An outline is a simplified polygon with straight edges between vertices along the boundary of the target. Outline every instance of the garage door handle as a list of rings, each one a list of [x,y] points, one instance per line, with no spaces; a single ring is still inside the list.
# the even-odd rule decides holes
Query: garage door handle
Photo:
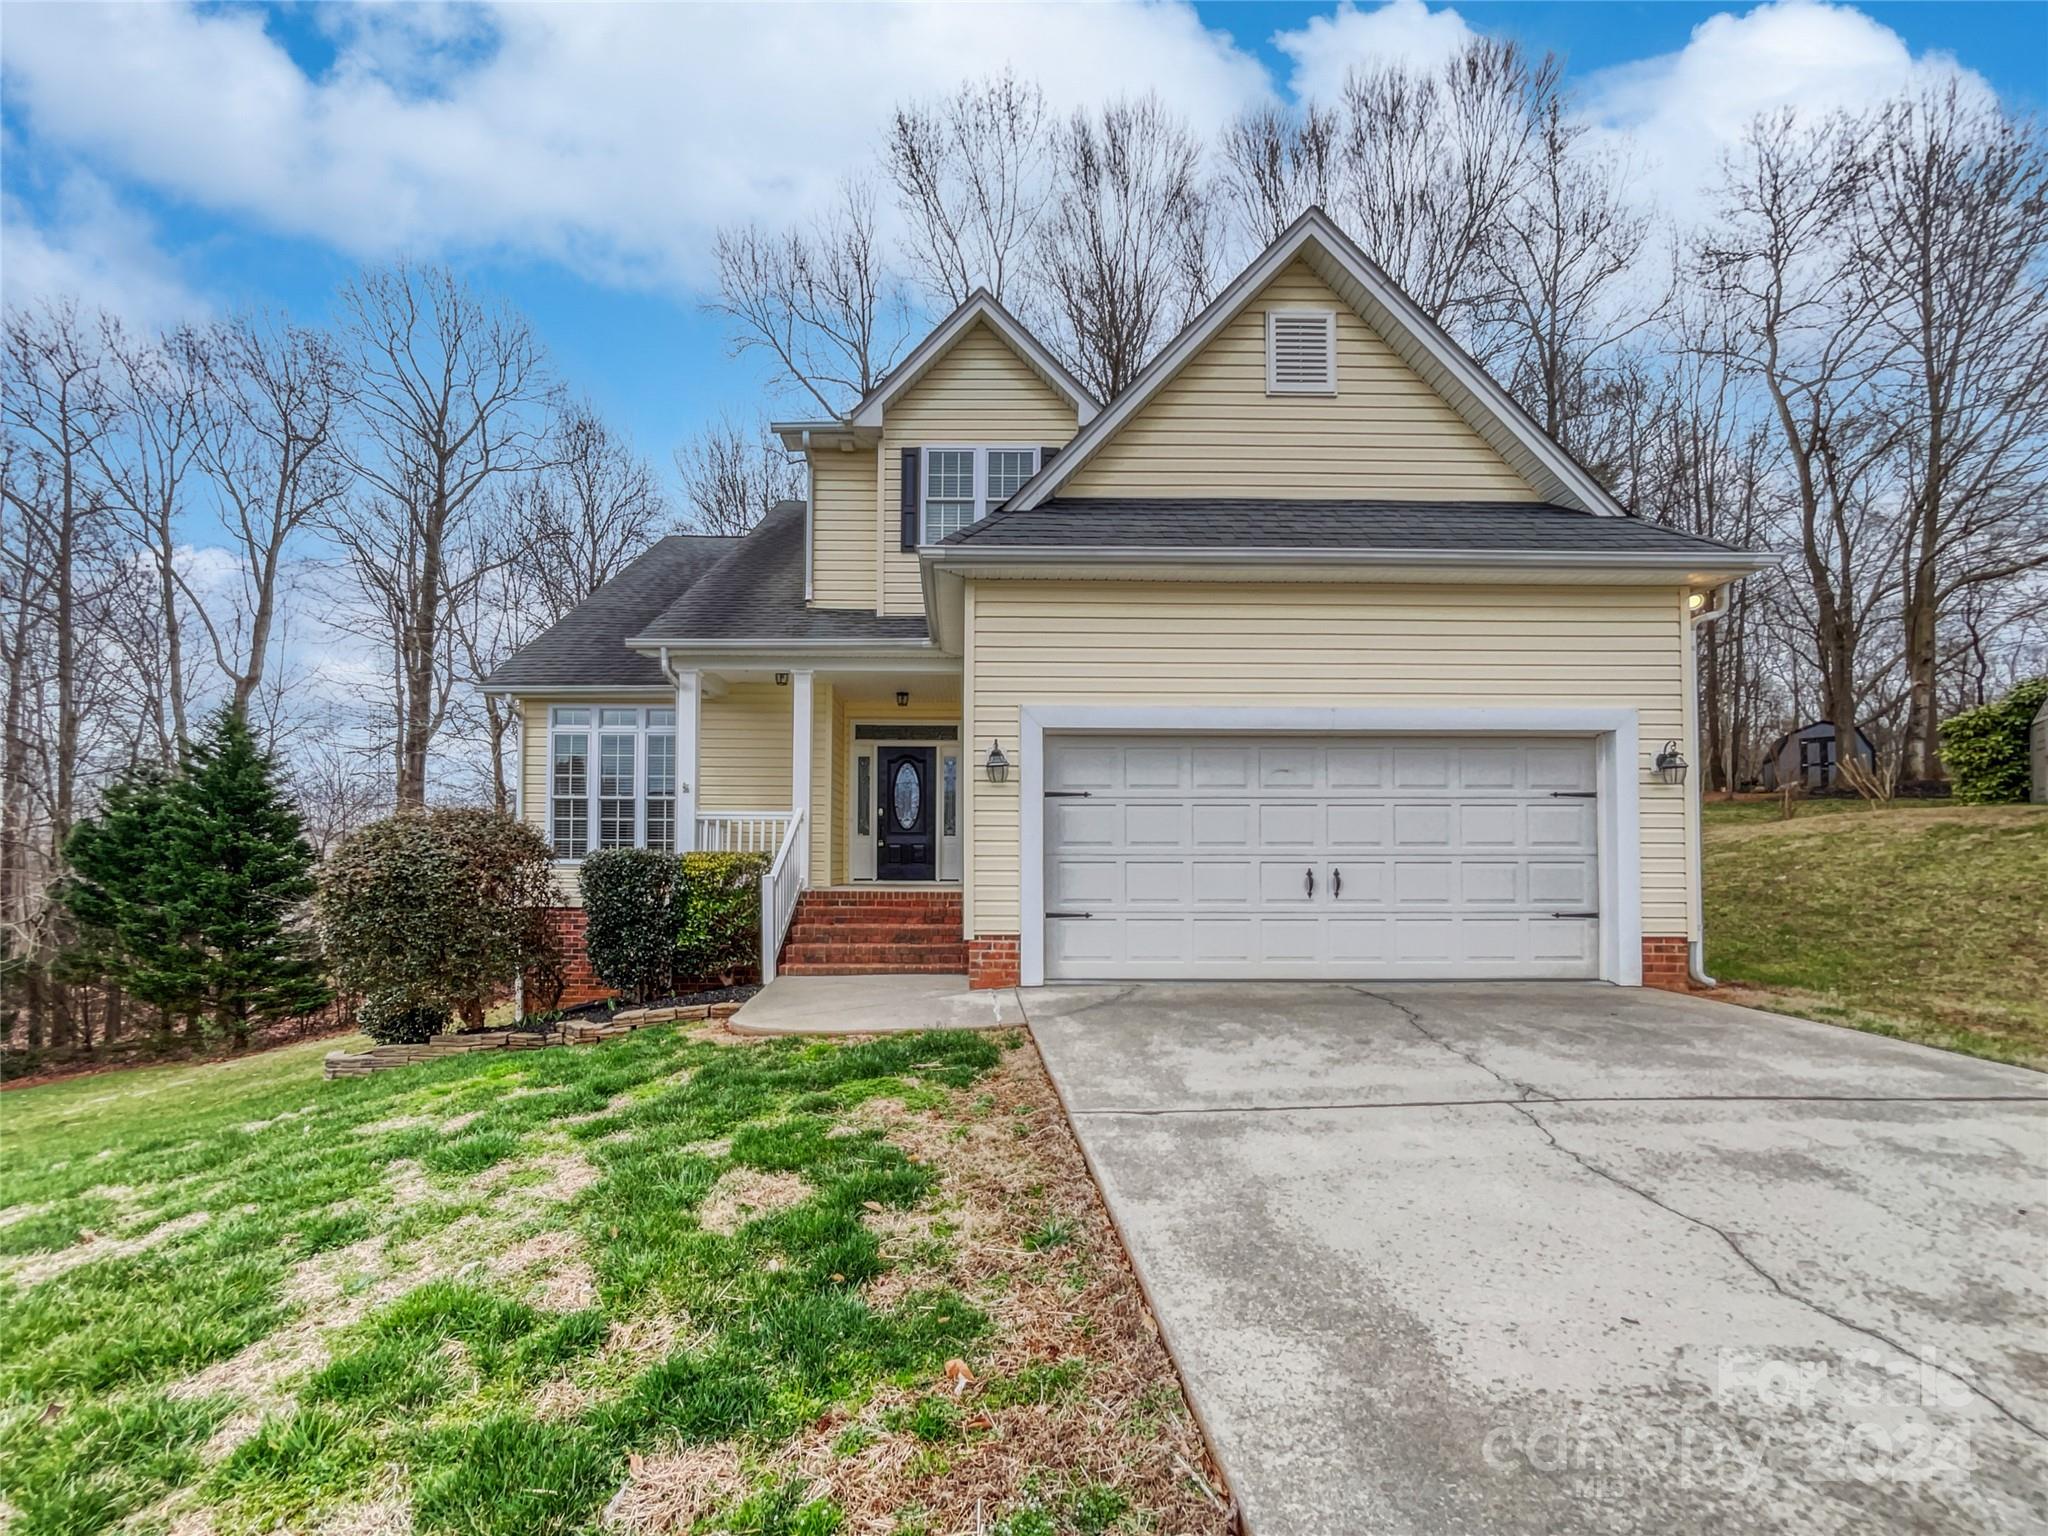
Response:
[[[1313,868],[1308,868],[1305,872],[1305,894],[1312,897],[1314,892],[1314,881]]]
[[[1341,897],[1342,882],[1340,869],[1333,870],[1332,883],[1333,895]]]

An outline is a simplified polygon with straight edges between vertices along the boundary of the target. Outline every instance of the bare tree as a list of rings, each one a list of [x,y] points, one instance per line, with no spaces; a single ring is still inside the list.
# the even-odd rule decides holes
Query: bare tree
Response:
[[[1595,442],[1596,398],[1607,384],[1619,349],[1663,318],[1671,300],[1668,286],[1659,292],[1644,282],[1641,260],[1650,236],[1651,219],[1628,202],[1625,169],[1614,156],[1590,154],[1581,142],[1584,129],[1566,117],[1563,101],[1551,95],[1529,150],[1529,175],[1502,208],[1495,238],[1482,249],[1490,295],[1481,308],[1481,322],[1501,334],[1509,388],[1551,437],[1598,469],[1605,455]]]
[[[1842,742],[1852,741],[1872,679],[1862,667],[1864,643],[1896,595],[1901,544],[1898,520],[1888,514],[1880,478],[1888,468],[1898,433],[1871,409],[1870,385],[1887,361],[1875,304],[1855,276],[1857,218],[1867,169],[1859,147],[1867,126],[1840,115],[1809,127],[1789,109],[1753,122],[1740,151],[1725,163],[1718,220],[1699,245],[1703,275],[1731,316],[1728,358],[1764,389],[1792,487],[1795,528],[1805,581],[1796,588],[1818,678],[1822,709]]]
[[[1041,89],[1007,72],[962,85],[951,96],[896,108],[882,157],[910,230],[904,246],[925,290],[949,306],[960,304],[978,287],[986,287],[999,302],[1020,277],[1050,186],[1050,126]]]
[[[659,537],[672,517],[655,470],[608,427],[587,400],[562,413],[555,422],[546,449],[546,464],[505,487],[508,525],[516,531],[514,559],[535,620],[542,626],[558,621]]]
[[[762,426],[749,430],[727,416],[707,424],[675,451],[675,461],[688,505],[690,527],[698,533],[733,536],[749,532],[779,501],[804,498],[806,492],[802,468]]]
[[[94,442],[94,460],[108,489],[111,508],[150,562],[155,585],[155,611],[149,617],[161,646],[161,686],[150,695],[152,713],[159,722],[159,757],[166,763],[174,761],[188,740],[188,706],[194,693],[185,653],[184,626],[188,601],[185,580],[179,568],[189,480],[201,473],[209,410],[205,339],[191,328],[180,328],[155,341],[133,337],[117,321],[102,321],[102,342],[117,408],[115,429]]]
[[[1220,183],[1249,242],[1257,249],[1277,237],[1291,222],[1310,207],[1328,207],[1337,170],[1340,119],[1333,108],[1310,101],[1296,118],[1275,105],[1251,107],[1224,130],[1220,151],[1223,163]]]
[[[1052,134],[1058,189],[1035,238],[1037,306],[1049,321],[1054,343],[1083,382],[1102,400],[1112,399],[1128,385],[1161,344],[1207,299],[1211,205],[1200,140],[1154,96],[1112,103],[1095,116],[1079,111]]]
[[[775,233],[753,225],[719,230],[715,243],[720,295],[706,307],[728,318],[733,353],[763,352],[774,362],[771,385],[805,394],[830,415],[868,394],[894,364],[907,341],[908,317],[897,278],[887,268],[877,230],[873,189],[858,178],[843,182],[837,204],[810,224]]]
[[[1902,619],[1909,704],[1903,732],[1907,779],[1928,779],[1938,774],[1940,628],[1944,610],[1966,592],[2048,566],[2048,158],[2032,128],[1966,96],[1953,81],[1946,88],[1893,104],[1874,125],[1871,173],[1863,183],[1861,278],[1876,292],[1878,325],[1894,349],[1889,405],[1903,424],[1909,467]]]
[[[346,371],[340,351],[327,334],[284,321],[245,317],[213,327],[203,352],[212,386],[203,397],[210,415],[201,450],[239,567],[240,594],[229,615],[216,618],[194,594],[194,603],[229,691],[229,706],[244,717],[265,679],[290,549],[303,530],[326,523],[344,500],[350,475],[339,449]]]
[[[445,716],[455,671],[446,620],[490,568],[459,557],[484,546],[469,524],[491,501],[483,492],[502,478],[528,473],[542,463],[553,387],[542,351],[523,317],[506,308],[488,308],[446,269],[403,264],[357,278],[342,294],[350,359],[349,396],[356,432],[344,439],[347,462],[366,490],[344,502],[328,523],[391,651],[393,692],[391,716],[398,805],[419,807],[426,799],[429,750]]]
[[[1562,67],[1551,55],[1533,61],[1514,41],[1477,39],[1431,74],[1395,66],[1350,72],[1342,95],[1333,212],[1364,249],[1430,317],[1446,324],[1485,298],[1495,278],[1486,257],[1510,201],[1525,185],[1538,126],[1549,118]]]

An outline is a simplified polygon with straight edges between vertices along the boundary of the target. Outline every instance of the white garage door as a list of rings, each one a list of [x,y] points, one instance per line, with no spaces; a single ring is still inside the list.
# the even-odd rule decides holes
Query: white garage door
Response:
[[[1048,736],[1045,793],[1045,950],[1047,979],[1278,978],[1586,978],[1598,975],[1597,865],[1594,742],[1567,738],[1140,737]]]

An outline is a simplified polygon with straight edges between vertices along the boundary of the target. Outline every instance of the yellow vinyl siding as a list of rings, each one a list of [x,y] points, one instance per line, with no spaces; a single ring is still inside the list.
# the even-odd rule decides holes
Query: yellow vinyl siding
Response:
[[[917,557],[900,549],[901,451],[907,447],[998,444],[1040,446],[1064,444],[1077,432],[1076,407],[1053,389],[988,326],[978,323],[968,329],[914,386],[887,407],[884,420],[874,552],[883,614],[921,614],[923,605]]]
[[[1684,936],[1690,923],[1688,790],[1646,781],[1649,762],[1664,739],[1687,737],[1683,595],[1663,588],[1158,584],[975,581],[967,595],[968,756],[977,762],[995,738],[1016,761],[1022,705],[1086,704],[1343,707],[1410,705],[1631,706],[1638,710],[1642,753],[1641,822],[1643,931]],[[967,864],[973,933],[1019,932],[1018,774],[1002,784],[975,783]]]
[[[877,565],[875,544],[877,481],[876,451],[872,447],[848,452],[828,447],[813,449],[810,456],[813,500],[813,607],[875,611]]]
[[[703,699],[700,709],[698,785],[699,812],[754,810],[783,812],[791,806],[791,689],[768,682],[733,683],[723,696]]]
[[[1058,494],[1074,496],[1263,496],[1293,499],[1539,500],[1527,482],[1304,263],[1296,262],[1276,278],[1098,450]],[[1337,393],[1333,396],[1266,393],[1265,340],[1268,307],[1333,308],[1337,327]]]

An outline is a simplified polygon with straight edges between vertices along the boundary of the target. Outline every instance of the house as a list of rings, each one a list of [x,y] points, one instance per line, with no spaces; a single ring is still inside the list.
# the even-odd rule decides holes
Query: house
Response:
[[[1311,210],[1257,257],[1115,402],[1097,402],[1019,321],[985,293],[968,299],[844,416],[774,426],[808,465],[808,500],[780,506],[742,540],[667,539],[498,671],[487,687],[516,700],[523,734],[522,812],[560,853],[563,932],[577,934],[576,860],[605,844],[761,849],[775,858],[765,896],[769,964],[785,971],[964,969],[976,986],[1136,978],[1587,978],[1680,985],[1700,929],[1696,791],[1674,760],[1694,757],[1694,625],[1716,616],[1727,586],[1770,558],[1654,526],[1628,514],[1326,218]]]
[[[1779,737],[1766,752],[1761,768],[1760,781],[1763,788],[1773,790],[1792,785],[1808,790],[1828,790],[1836,787],[1838,756],[1835,725],[1827,721],[1814,721]],[[1876,747],[1866,733],[1858,726],[1856,758],[1866,767],[1875,767]]]

